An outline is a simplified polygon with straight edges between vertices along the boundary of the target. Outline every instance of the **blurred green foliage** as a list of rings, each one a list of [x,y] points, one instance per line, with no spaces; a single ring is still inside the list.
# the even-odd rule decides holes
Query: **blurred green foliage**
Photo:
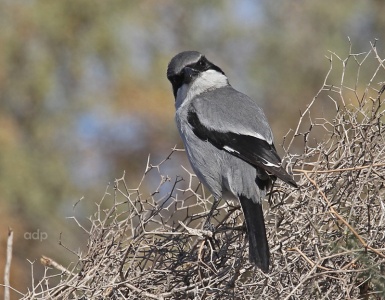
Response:
[[[24,290],[30,275],[26,258],[35,259],[42,254],[57,255],[59,233],[63,232],[64,239],[71,245],[82,246],[82,236],[74,236],[65,217],[77,214],[87,217],[94,202],[102,196],[106,184],[126,171],[128,180],[135,186],[142,175],[148,154],[152,153],[155,160],[161,160],[177,142],[181,147],[173,120],[173,98],[165,74],[168,61],[177,52],[188,49],[199,50],[223,68],[233,85],[259,101],[267,113],[278,144],[288,129],[296,124],[300,112],[320,88],[329,64],[325,57],[328,49],[346,56],[349,48],[348,35],[352,41],[354,51],[359,52],[367,49],[369,41],[379,38],[380,51],[384,42],[385,15],[382,1],[256,1],[176,1],[168,0],[125,1],[79,0],[57,1],[4,1],[0,2],[0,155],[1,255],[4,256],[4,242],[8,225],[15,228],[14,286]],[[23,233],[38,230],[49,233],[45,242],[26,240]],[[85,195],[77,211],[72,211],[72,204]],[[72,258],[54,257],[65,264]],[[328,103],[320,109],[326,115]],[[188,164],[180,154],[184,166]]]

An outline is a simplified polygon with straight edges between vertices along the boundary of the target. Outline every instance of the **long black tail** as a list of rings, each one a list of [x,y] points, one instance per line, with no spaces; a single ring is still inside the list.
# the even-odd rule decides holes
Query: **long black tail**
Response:
[[[259,267],[262,271],[266,273],[269,271],[270,257],[269,249],[267,239],[262,208],[262,204],[256,204],[250,199],[244,196],[240,195],[239,198],[241,204],[245,219],[248,232],[249,244],[249,261]]]

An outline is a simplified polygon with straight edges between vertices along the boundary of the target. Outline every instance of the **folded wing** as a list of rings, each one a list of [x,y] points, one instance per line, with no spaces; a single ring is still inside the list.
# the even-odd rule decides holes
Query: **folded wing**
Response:
[[[255,167],[261,168],[270,174],[275,176],[294,187],[298,187],[293,178],[286,171],[281,165],[281,161],[272,142],[267,142],[273,139],[270,136],[265,139],[263,133],[270,132],[270,127],[262,128],[259,132],[254,128],[247,128],[247,120],[240,121],[235,119],[229,114],[222,112],[225,115],[220,116],[220,123],[215,121],[216,115],[209,116],[214,118],[210,121],[206,119],[208,111],[204,103],[198,102],[192,104],[188,111],[187,119],[195,135],[201,139],[209,142],[219,149],[221,149],[247,162]],[[268,126],[264,114],[261,126]],[[221,124],[217,127],[215,124]],[[212,123],[213,126],[207,125]],[[258,118],[257,114],[254,118]]]

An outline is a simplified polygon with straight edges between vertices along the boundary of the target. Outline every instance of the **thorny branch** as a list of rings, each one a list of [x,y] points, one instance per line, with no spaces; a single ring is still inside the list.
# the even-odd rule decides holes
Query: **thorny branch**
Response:
[[[319,91],[302,112],[295,130],[288,133],[284,138],[285,161],[290,165],[301,188],[295,190],[281,182],[276,182],[264,206],[267,232],[271,251],[272,269],[269,274],[264,274],[249,264],[242,214],[237,203],[223,201],[214,215],[212,232],[201,230],[212,201],[192,173],[180,170],[181,177],[172,178],[162,172],[164,166],[176,168],[175,157],[180,150],[174,147],[169,155],[160,164],[154,164],[149,156],[143,177],[136,188],[130,189],[123,177],[116,180],[113,187],[108,187],[102,201],[96,205],[96,211],[91,217],[91,227],[84,226],[74,218],[80,229],[88,235],[87,251],[83,253],[74,252],[79,259],[71,268],[62,266],[47,258],[43,261],[47,267],[45,278],[33,284],[34,288],[24,295],[24,299],[286,299],[377,299],[385,296],[385,153],[384,114],[385,66],[374,42],[366,53],[353,53],[351,47],[346,59],[330,51],[328,58],[330,68]],[[158,184],[149,190],[154,178],[158,178]]]

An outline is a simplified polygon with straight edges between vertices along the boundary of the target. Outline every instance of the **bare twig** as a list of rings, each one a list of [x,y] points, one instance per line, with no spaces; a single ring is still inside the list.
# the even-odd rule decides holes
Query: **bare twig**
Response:
[[[214,214],[210,231],[202,230],[213,200],[196,178],[187,168],[180,168],[180,176],[172,178],[161,171],[179,167],[175,152],[182,151],[174,147],[166,158],[155,164],[149,155],[140,183],[131,189],[123,176],[115,180],[113,186],[107,186],[105,193],[86,226],[73,216],[78,229],[87,239],[87,248],[82,252],[63,245],[61,234],[58,242],[69,252],[77,256],[77,264],[69,270],[47,257],[42,257],[42,263],[49,267],[41,280],[33,280],[31,291],[25,294],[23,299],[158,299],[280,299],[359,299],[370,294],[384,298],[385,233],[385,167],[384,88],[376,84],[385,82],[383,76],[384,62],[373,43],[366,53],[353,53],[351,42],[346,58],[331,51],[328,57],[330,68],[318,93],[301,112],[296,128],[284,137],[285,159],[292,168],[300,187],[297,191],[277,180],[269,193],[268,205],[264,202],[266,227],[271,253],[271,273],[264,274],[248,263],[248,255],[243,216],[239,204],[231,200],[223,201]],[[324,114],[319,113],[318,103],[327,103]]]
[[[12,257],[13,237],[13,231],[10,227],[8,230],[7,248],[6,255],[6,259],[4,275],[4,289],[5,287],[4,294],[4,298],[5,300],[9,300],[10,298],[10,274]]]
[[[58,263],[52,259],[46,256],[42,255],[42,256],[40,259],[41,264],[47,267],[52,267],[58,270],[67,275],[76,275],[70,271],[63,266]]]
[[[369,246],[365,241],[349,223],[334,209],[331,203],[327,198],[323,191],[320,188],[315,181],[308,176],[307,171],[303,172],[306,177],[314,186],[321,195],[323,199],[327,202],[328,207],[331,213],[336,216],[339,220],[345,224],[345,226],[349,228],[349,229],[360,242],[365,249],[368,249],[380,256],[384,258],[385,258],[385,255],[380,252],[377,250]]]

